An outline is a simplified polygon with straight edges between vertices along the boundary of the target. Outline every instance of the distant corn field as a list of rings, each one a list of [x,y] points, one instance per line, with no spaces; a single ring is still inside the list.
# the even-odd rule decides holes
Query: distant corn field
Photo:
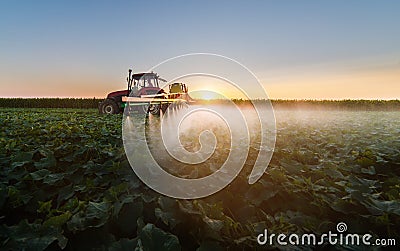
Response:
[[[288,100],[278,99],[270,101],[275,109],[293,109],[332,110],[346,110],[369,111],[400,111],[400,100],[335,100]],[[237,99],[232,100],[237,104],[242,105],[250,104],[250,100]],[[222,104],[228,102],[227,100],[214,100],[208,101],[199,101],[202,102],[209,103],[218,102]],[[252,100],[256,103],[262,100]]]
[[[387,111],[400,111],[400,100],[322,100],[288,100],[278,99],[276,100],[271,100],[273,107],[279,109],[317,109],[340,110],[363,110],[370,111],[368,110]],[[0,98],[0,107],[11,108],[74,108],[89,109],[98,108],[98,103],[104,99],[90,98]],[[228,100],[200,100],[197,102],[212,103],[224,103]],[[234,99],[232,100],[237,104],[249,104],[250,100]],[[255,100],[252,102],[258,102],[261,100]]]
[[[0,107],[13,108],[82,108],[84,109],[97,108],[98,104],[102,99],[90,98],[0,98]]]
[[[276,100],[272,101],[274,108],[287,108],[316,109],[343,110],[363,110],[368,111],[372,110],[381,111],[400,111],[400,100],[353,100],[347,99],[349,100]]]

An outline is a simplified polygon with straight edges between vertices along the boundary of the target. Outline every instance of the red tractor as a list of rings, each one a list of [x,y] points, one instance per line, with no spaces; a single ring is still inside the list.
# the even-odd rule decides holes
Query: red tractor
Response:
[[[127,105],[130,111],[136,110],[140,113],[150,113],[157,116],[161,111],[165,112],[169,105],[174,103],[179,104],[185,103],[193,101],[188,94],[188,89],[185,84],[179,83],[174,83],[169,85],[169,92],[167,93],[162,89],[160,87],[160,82],[168,82],[161,78],[155,73],[152,72],[148,73],[138,73],[132,74],[132,70],[129,68],[127,80],[127,89],[109,93],[106,99],[99,103],[99,112],[102,114],[115,114],[123,112]]]

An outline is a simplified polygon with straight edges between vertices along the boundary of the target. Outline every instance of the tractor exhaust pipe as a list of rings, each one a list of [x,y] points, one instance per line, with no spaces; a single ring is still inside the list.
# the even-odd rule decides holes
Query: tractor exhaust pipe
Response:
[[[130,94],[132,87],[133,78],[131,78],[132,74],[132,69],[129,69],[128,71],[128,75],[127,80],[128,86],[127,90],[128,88],[128,95]]]

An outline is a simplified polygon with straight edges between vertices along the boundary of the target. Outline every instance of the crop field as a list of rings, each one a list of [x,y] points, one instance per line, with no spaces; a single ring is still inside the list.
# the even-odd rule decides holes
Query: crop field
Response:
[[[259,181],[250,186],[247,180],[258,149],[251,147],[245,166],[236,179],[224,189],[203,199],[179,200],[160,195],[143,184],[133,171],[126,157],[122,140],[122,115],[102,116],[94,109],[84,109],[0,108],[0,250],[136,250],[197,250],[316,249],[316,245],[282,246],[276,244],[260,246],[256,237],[266,229],[271,233],[314,233],[318,235],[336,230],[337,223],[344,222],[347,226],[347,233],[371,234],[374,238],[391,238],[400,241],[400,111],[324,111],[275,109],[277,138],[273,157],[266,172]],[[213,163],[206,166],[198,166],[195,173],[184,166],[163,164],[170,173],[184,177],[195,177],[208,175],[223,162],[228,153],[224,147],[209,160]],[[333,250],[354,250],[365,246],[348,246],[339,244],[333,245],[325,244],[321,247]],[[189,150],[198,149],[197,137],[183,140]],[[227,137],[223,129],[217,137]],[[141,120],[133,116],[133,122]]]

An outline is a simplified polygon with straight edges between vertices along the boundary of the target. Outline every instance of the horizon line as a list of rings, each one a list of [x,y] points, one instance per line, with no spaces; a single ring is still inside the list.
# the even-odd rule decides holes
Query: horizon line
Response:
[[[289,98],[272,98],[266,99],[258,98],[250,99],[236,98],[224,99],[215,98],[211,99],[197,99],[195,100],[208,101],[222,101],[226,100],[247,101],[268,100],[273,101],[400,101],[400,98],[387,99],[383,98],[374,98],[370,99],[366,98],[344,98],[334,99],[312,98],[293,98],[295,99]],[[99,100],[106,99],[106,97],[1,97],[0,95],[0,99],[97,99]]]

